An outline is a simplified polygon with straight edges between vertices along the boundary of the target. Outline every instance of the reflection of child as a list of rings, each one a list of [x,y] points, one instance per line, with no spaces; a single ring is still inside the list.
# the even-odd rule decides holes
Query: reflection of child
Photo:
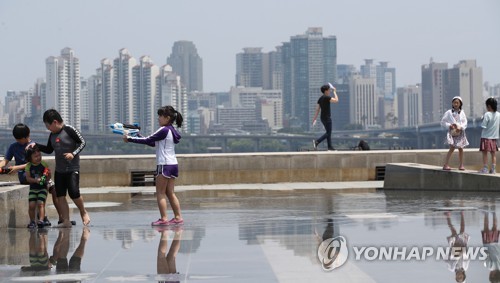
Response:
[[[171,243],[170,247],[167,254],[169,228],[161,228],[160,232],[161,236],[157,254],[157,274],[174,274],[178,273],[176,267],[176,261],[175,263],[176,256],[180,248],[180,243],[182,236],[182,227],[174,227],[173,230],[174,236]]]
[[[487,249],[486,251],[487,257],[484,263],[485,267],[486,267],[490,270],[489,277],[490,282],[500,282],[500,247],[498,243],[499,237],[499,232],[497,228],[497,222],[496,213],[494,210],[492,214],[493,218],[493,221],[491,229],[489,227],[489,212],[484,212],[484,227],[482,231],[481,230],[483,244]]]
[[[90,230],[84,226],[80,240],[80,242],[69,261],[69,263],[67,258],[69,250],[70,242],[70,230],[64,229],[60,229],[58,237],[54,245],[53,250],[53,255],[54,256],[50,257],[51,263],[56,265],[56,272],[59,273],[76,272],[80,271],[81,267],[81,261],[84,255],[85,246],[88,239],[90,235]]]
[[[29,211],[30,223],[28,224],[28,228],[42,227],[44,226],[45,210],[45,205],[47,194],[47,189],[46,187],[50,180],[51,176],[48,165],[42,159],[41,152],[37,146],[34,146],[26,150],[26,159],[28,162],[25,168],[27,181],[30,185],[29,194]],[[35,219],[36,210],[38,207],[38,223]]]
[[[464,231],[465,227],[464,214],[461,210],[460,232],[458,233],[452,224],[450,216],[450,211],[445,213],[447,219],[447,223],[451,231],[452,235],[447,237],[448,243],[451,248],[449,257],[447,261],[449,270],[455,273],[455,278],[456,282],[465,282],[466,276],[465,272],[468,268],[469,263],[469,259],[464,256],[470,236]]]
[[[458,148],[459,154],[459,170],[465,170],[463,163],[463,148],[469,145],[468,141],[465,134],[465,130],[467,127],[467,119],[465,114],[462,108],[463,105],[462,100],[459,96],[455,96],[452,100],[452,109],[445,112],[442,118],[441,123],[442,126],[447,128],[448,130],[446,137],[446,142],[449,146],[449,150],[447,154],[445,163],[442,170],[452,170],[448,164],[452,154],[456,148]]]
[[[499,137],[500,117],[500,113],[497,112],[497,102],[495,98],[488,98],[485,103],[486,104],[487,112],[483,116],[483,120],[481,124],[482,130],[480,144],[480,151],[482,152],[483,162],[483,168],[478,172],[483,173],[487,173],[496,174],[496,151],[498,150],[497,145],[497,140]],[[490,151],[491,159],[491,166],[489,171],[488,169],[488,160],[487,155]]]
[[[29,256],[30,266],[25,266],[21,267],[21,271],[23,275],[27,275],[26,272],[36,272],[32,275],[42,275],[38,272],[43,272],[48,273],[50,268],[49,267],[49,259],[47,251],[47,235],[45,229],[38,230],[32,230],[30,234],[29,243]]]

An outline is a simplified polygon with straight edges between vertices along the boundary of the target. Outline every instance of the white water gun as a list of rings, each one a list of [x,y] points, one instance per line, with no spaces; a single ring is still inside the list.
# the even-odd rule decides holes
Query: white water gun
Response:
[[[123,135],[132,136],[136,136],[138,135],[141,128],[140,127],[138,123],[129,124],[117,123],[111,124],[110,127],[111,128],[113,133]]]

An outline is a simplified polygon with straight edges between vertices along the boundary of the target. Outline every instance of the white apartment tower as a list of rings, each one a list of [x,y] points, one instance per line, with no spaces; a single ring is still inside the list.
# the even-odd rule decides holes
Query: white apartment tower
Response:
[[[397,89],[397,102],[398,124],[399,127],[415,127],[422,123],[422,110],[421,91],[421,87],[418,85],[408,85],[410,86],[402,87]]]
[[[136,59],[132,57],[127,49],[124,48],[119,51],[119,57],[115,58],[113,62],[113,99],[115,104],[114,106],[117,122],[126,123],[133,123],[133,91],[132,80],[133,82],[132,70],[136,65]]]
[[[421,90],[422,98],[422,103],[423,123],[432,123],[441,121],[442,115],[445,108],[443,103],[444,98],[444,73],[448,67],[448,63],[439,63],[433,62],[432,57],[430,63],[427,65],[423,65],[421,70],[422,78]],[[451,99],[449,102],[444,102],[447,106],[451,107]]]
[[[80,111],[80,72],[79,59],[75,57],[72,49],[67,47],[61,50],[61,56],[57,57],[51,56],[46,59],[46,90],[45,97],[42,97],[42,112],[48,109],[54,108],[58,111],[66,124],[70,124],[78,129],[81,129]]]
[[[144,133],[152,133],[157,125],[157,111],[155,102],[156,86],[156,78],[159,74],[159,70],[158,66],[154,65],[150,57],[148,56],[142,56],[140,59],[140,64],[132,68],[133,76],[133,92],[132,107],[133,119],[130,121],[139,123]]]
[[[118,121],[115,109],[115,97],[113,89],[114,85],[114,72],[112,63],[110,59],[105,58],[101,60],[101,66],[96,71],[96,75],[91,76],[88,80],[89,102],[89,115],[93,120],[89,125],[90,132],[95,133],[104,133],[108,131],[109,125]]]
[[[183,115],[184,119],[182,130],[184,132],[190,132],[190,126],[186,119],[188,114],[188,103],[187,90],[185,86],[181,83],[181,78],[178,74],[174,73],[170,65],[165,65],[160,68],[159,75],[157,78],[157,104],[156,108],[163,106],[170,105]]]
[[[353,75],[349,85],[350,91],[350,122],[354,124],[359,124],[366,128],[373,125],[377,125],[378,106],[379,100],[376,93],[376,78],[364,78],[359,75]]]

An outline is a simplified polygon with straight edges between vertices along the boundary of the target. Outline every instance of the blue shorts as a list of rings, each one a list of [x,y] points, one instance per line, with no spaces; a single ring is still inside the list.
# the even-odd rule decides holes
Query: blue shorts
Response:
[[[177,178],[178,176],[178,165],[157,165],[156,174],[157,175],[161,175],[167,178]]]

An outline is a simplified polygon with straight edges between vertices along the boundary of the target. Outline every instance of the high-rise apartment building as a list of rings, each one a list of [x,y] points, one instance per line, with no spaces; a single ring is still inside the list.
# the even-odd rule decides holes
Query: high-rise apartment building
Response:
[[[133,79],[133,74],[132,70],[137,64],[136,59],[132,57],[127,49],[124,48],[119,51],[119,55],[113,62],[113,99],[115,104],[114,107],[116,115],[116,121],[124,123],[135,123],[133,113],[133,87],[132,83]]]
[[[176,41],[173,46],[171,55],[167,59],[167,64],[172,66],[172,70],[180,76],[182,84],[186,87],[188,93],[195,91],[203,91],[203,65],[201,57],[198,54],[196,47],[192,41]]]
[[[376,66],[377,87],[380,91],[385,99],[393,99],[396,94],[396,72],[395,68],[388,67],[388,62],[379,62],[379,65]]]
[[[318,98],[321,96],[320,87],[328,82],[336,83],[336,69],[337,59],[336,36],[323,37],[322,28],[317,27],[315,28],[310,28],[302,35],[292,36],[290,42],[285,42],[282,47],[283,71],[283,94],[284,114],[287,126],[299,127],[306,130],[310,130]]]
[[[249,87],[263,87],[263,57],[262,48],[252,48],[248,47],[243,49],[245,53],[238,53],[236,56],[236,86]]]
[[[154,130],[157,124],[157,108],[155,101],[157,77],[159,74],[159,70],[158,66],[154,65],[150,57],[148,56],[142,56],[138,65],[132,68],[133,78],[133,89],[132,110],[133,122],[139,123],[143,132],[150,133]]]
[[[421,88],[419,85],[410,85],[405,87],[401,87],[397,89],[397,122],[399,127],[415,127],[422,123],[422,111]]]
[[[444,74],[443,93],[443,113],[447,110],[451,108],[451,101],[454,96],[461,96],[463,103],[463,108],[468,118],[477,118],[482,116],[484,112],[483,85],[482,68],[476,66],[476,60],[461,60],[459,63],[454,65],[452,69],[447,69]]]
[[[80,108],[80,70],[79,59],[75,57],[74,51],[70,48],[65,48],[61,50],[61,55],[57,57],[51,56],[46,59],[46,90],[45,97],[42,98],[42,111],[52,108],[57,109],[66,124],[70,124],[78,129],[81,129]]]
[[[463,103],[463,108],[467,116],[471,118],[477,118],[482,116],[484,111],[483,85],[482,68],[477,66],[475,60],[463,60],[448,70],[448,63],[436,63],[432,61],[427,65],[422,66],[422,99],[423,123],[440,122],[442,116],[444,112],[451,108],[451,101],[454,96],[461,96]]]
[[[188,114],[188,104],[187,91],[185,87],[181,82],[181,77],[173,71],[171,65],[163,65],[159,70],[159,74],[157,77],[157,89],[156,91],[158,100],[157,101],[157,108],[161,106],[170,105],[172,106],[186,118]],[[191,132],[191,126],[187,120],[185,120],[182,127],[182,131],[187,132]]]
[[[423,123],[427,123],[440,122],[443,114],[444,106],[443,102],[444,96],[444,73],[448,67],[448,63],[439,63],[433,62],[432,57],[430,63],[427,65],[423,65],[421,69],[422,79],[421,87],[422,103]],[[445,104],[451,107],[451,99],[449,102],[445,102]]]
[[[89,131],[89,124],[94,122],[89,120],[91,119],[89,105],[89,88],[88,81],[81,77],[80,81],[81,85],[80,90],[80,112],[81,130],[86,132]],[[93,116],[92,119],[93,121]]]
[[[349,94],[350,103],[349,101],[350,113],[350,120],[352,124],[361,124],[365,129],[378,124],[378,107],[379,101],[378,96],[376,93],[376,78],[364,78],[360,75],[352,75],[349,85]],[[342,99],[340,96],[338,100]]]

